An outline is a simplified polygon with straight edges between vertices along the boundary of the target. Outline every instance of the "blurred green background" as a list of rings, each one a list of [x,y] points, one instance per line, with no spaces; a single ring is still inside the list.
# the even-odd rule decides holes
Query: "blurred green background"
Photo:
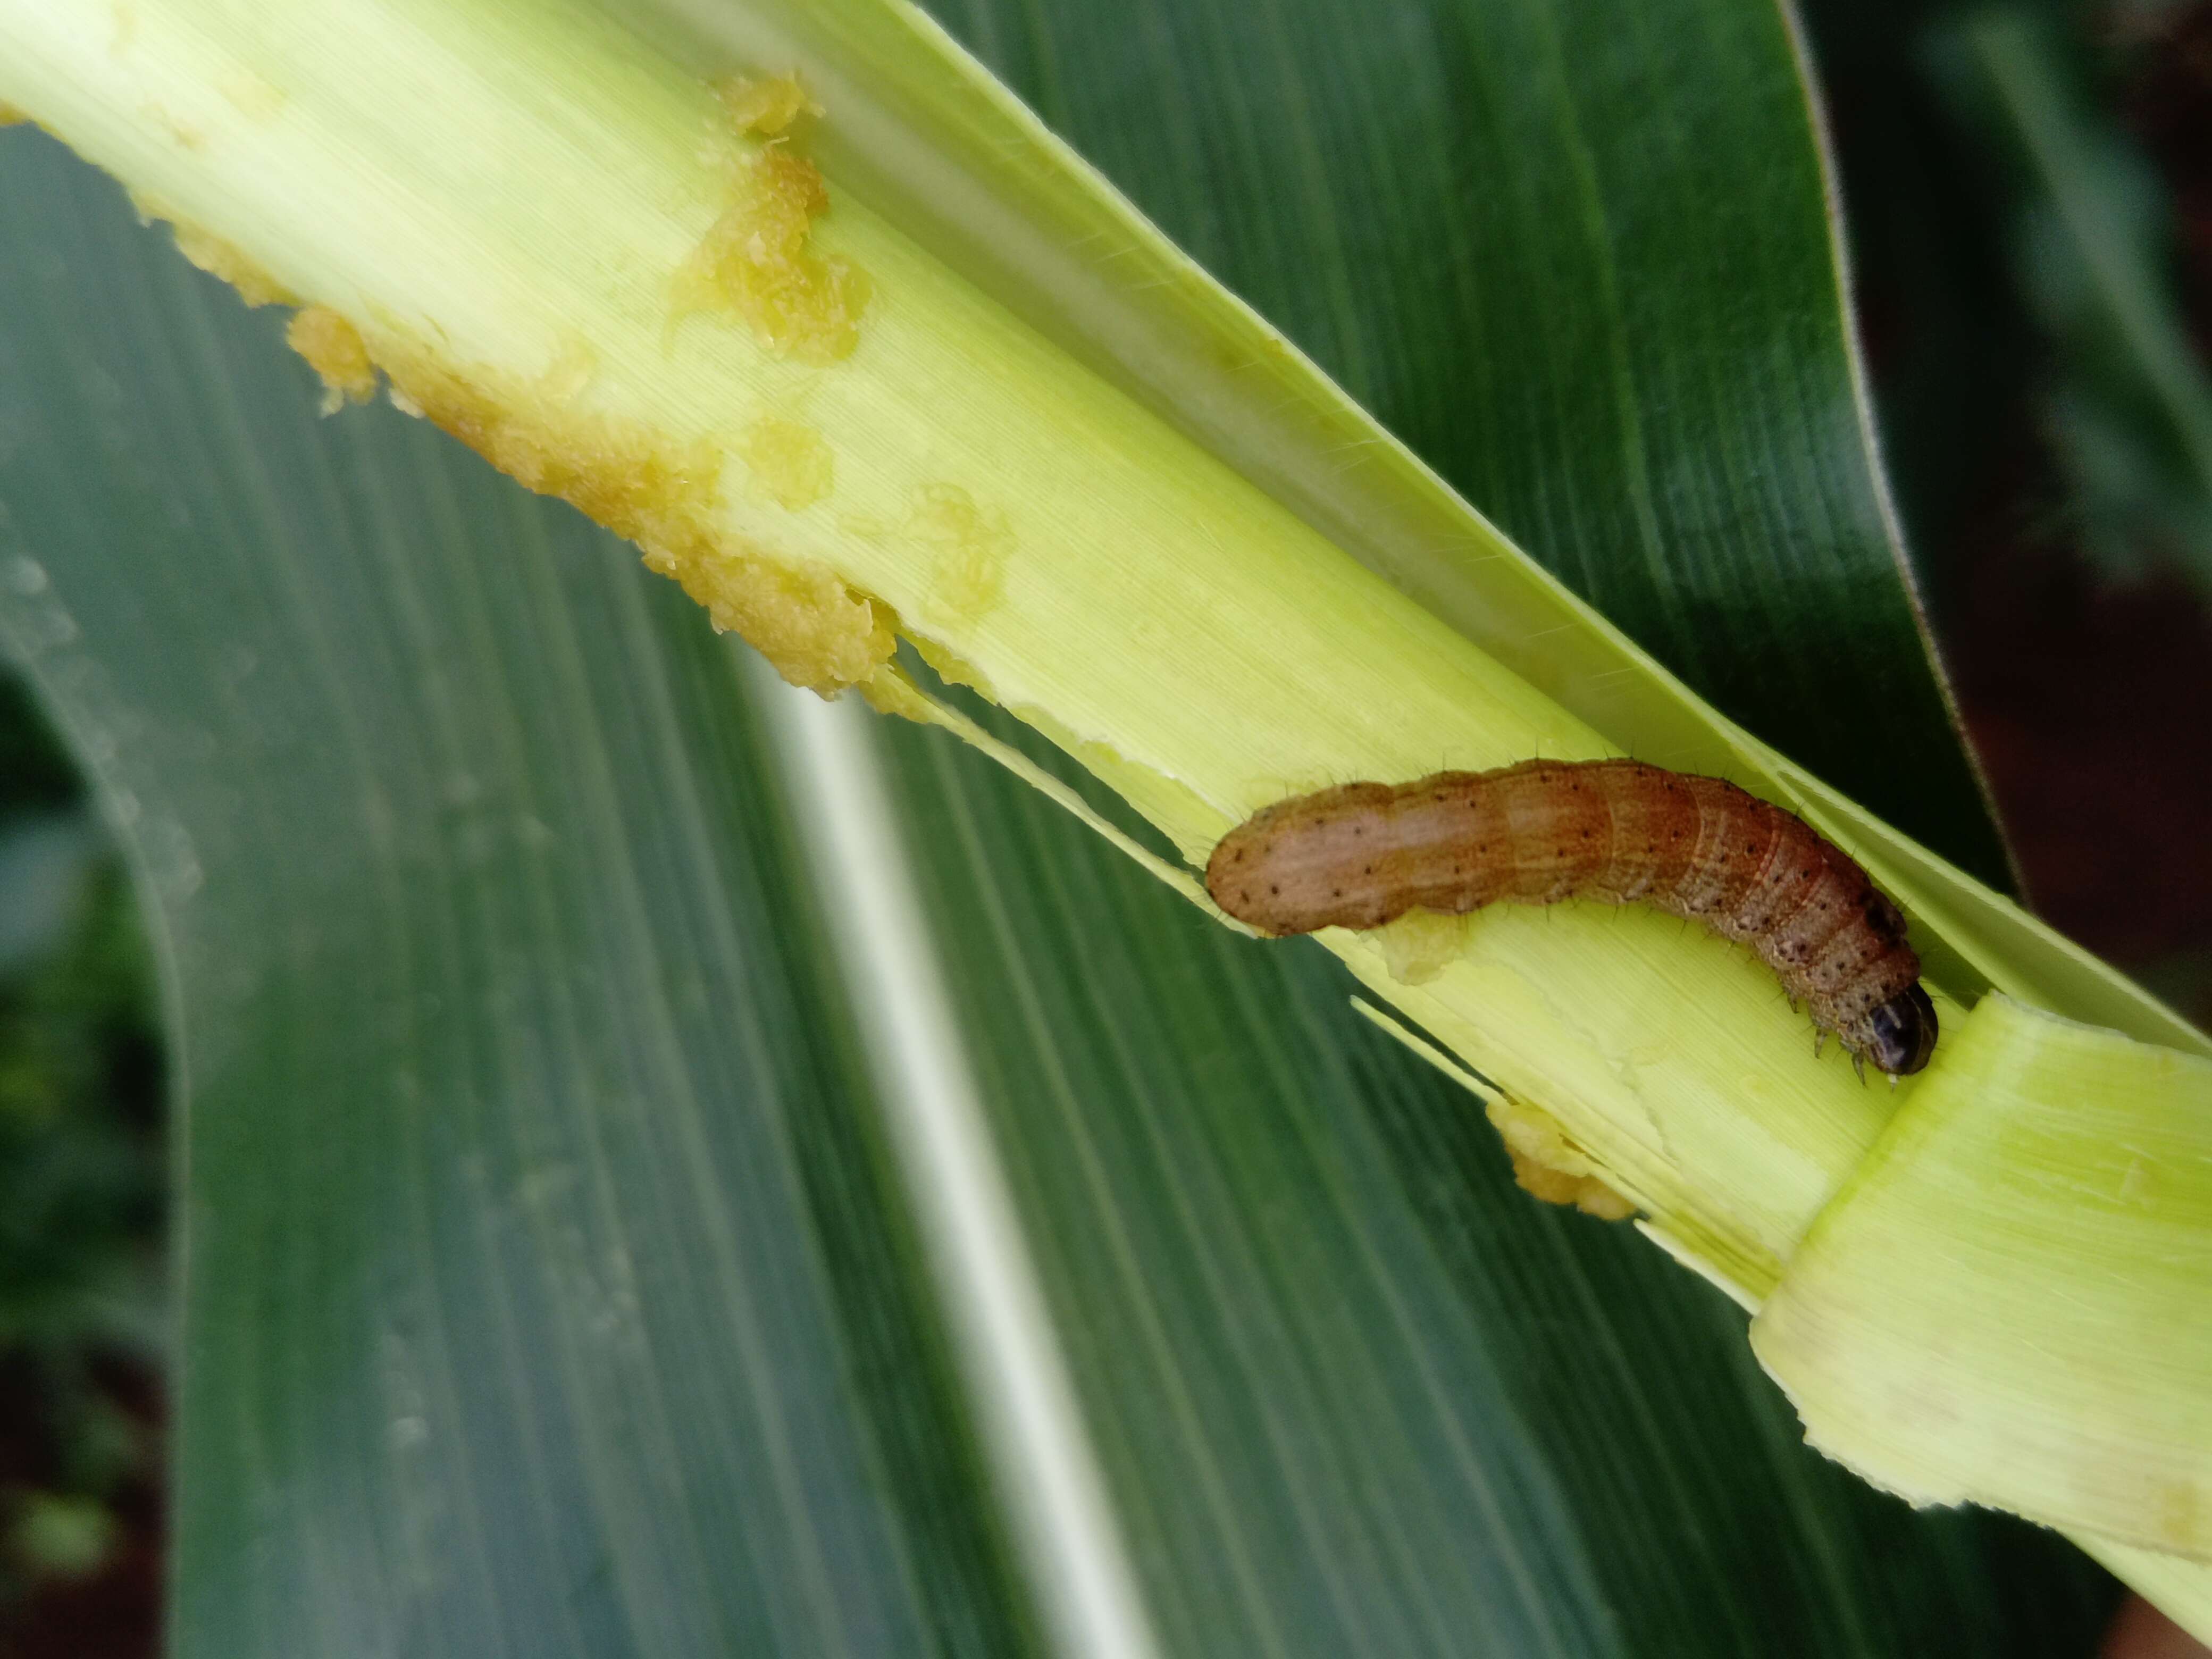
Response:
[[[1805,12],[1839,155],[1861,320],[1892,479],[1966,725],[1998,802],[2028,899],[2056,923],[2202,1020],[2212,1018],[2212,873],[2201,826],[2212,819],[2212,3],[2147,0],[1963,8],[1897,0],[1820,0]],[[124,872],[66,757],[17,685],[0,679],[0,1654],[149,1655],[159,1649],[165,1154],[157,997]]]

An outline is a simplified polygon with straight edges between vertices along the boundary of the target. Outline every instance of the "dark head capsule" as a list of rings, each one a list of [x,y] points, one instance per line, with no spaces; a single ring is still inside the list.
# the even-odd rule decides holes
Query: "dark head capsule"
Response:
[[[1933,1051],[1938,1034],[1938,1021],[1933,1005],[1923,988],[1916,982],[1908,990],[1874,1010],[1867,1018],[1873,1041],[1866,1056],[1877,1068],[1893,1076],[1911,1075],[1924,1069]]]

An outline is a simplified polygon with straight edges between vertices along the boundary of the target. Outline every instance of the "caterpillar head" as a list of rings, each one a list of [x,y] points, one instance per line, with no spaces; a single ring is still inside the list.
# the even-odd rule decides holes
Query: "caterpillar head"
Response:
[[[1871,1038],[1864,1056],[1881,1071],[1894,1077],[1915,1073],[1925,1067],[1937,1039],[1938,1022],[1933,1005],[1924,990],[1917,981],[1903,993],[1873,1010],[1865,1021]]]

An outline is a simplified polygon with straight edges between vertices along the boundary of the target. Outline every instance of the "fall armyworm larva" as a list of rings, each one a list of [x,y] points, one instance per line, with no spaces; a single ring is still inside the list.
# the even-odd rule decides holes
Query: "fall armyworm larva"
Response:
[[[1674,773],[1634,761],[1530,761],[1490,772],[1437,774],[1407,784],[1353,783],[1274,804],[1230,832],[1211,855],[1206,881],[1216,902],[1229,914],[1272,935],[1306,933],[1329,926],[1372,929],[1414,908],[1462,914],[1499,900],[1545,905],[1571,897],[1649,904],[1750,946],[1778,975],[1792,1003],[1806,1002],[1817,1025],[1893,1079],[1923,1068],[1937,1040],[1937,1022],[1899,911],[1852,859],[1792,814],[1719,779]]]

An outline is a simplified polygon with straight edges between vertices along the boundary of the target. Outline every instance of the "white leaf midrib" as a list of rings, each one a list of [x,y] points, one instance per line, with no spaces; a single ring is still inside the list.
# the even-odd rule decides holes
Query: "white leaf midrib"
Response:
[[[937,947],[920,901],[867,711],[854,698],[830,702],[785,685],[747,651],[747,684],[765,716],[864,1048],[991,1471],[1012,1513],[1010,1530],[1054,1650],[1066,1659],[1154,1659],[1160,1650],[992,1133]]]

